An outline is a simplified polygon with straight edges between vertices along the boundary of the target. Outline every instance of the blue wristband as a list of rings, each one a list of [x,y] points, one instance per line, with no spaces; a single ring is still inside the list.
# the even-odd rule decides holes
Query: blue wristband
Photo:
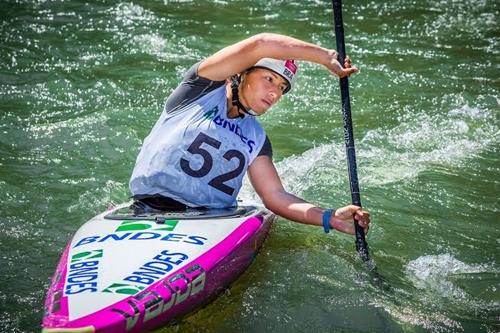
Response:
[[[323,225],[325,233],[329,233],[330,229],[332,229],[329,223],[330,218],[332,214],[332,210],[330,209],[325,209],[323,213]]]

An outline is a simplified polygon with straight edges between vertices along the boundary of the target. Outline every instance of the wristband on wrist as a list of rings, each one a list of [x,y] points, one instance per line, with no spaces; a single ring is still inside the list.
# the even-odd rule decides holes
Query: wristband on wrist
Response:
[[[323,226],[325,233],[329,233],[331,228],[332,229],[333,229],[330,225],[329,221],[331,216],[334,211],[331,210],[333,209],[325,209],[323,213],[323,219],[322,217],[323,225]]]

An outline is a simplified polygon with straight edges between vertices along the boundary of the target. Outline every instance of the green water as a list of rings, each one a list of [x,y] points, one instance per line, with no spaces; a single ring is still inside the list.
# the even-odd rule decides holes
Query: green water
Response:
[[[320,229],[278,220],[262,252],[248,270],[222,297],[176,326],[162,328],[156,332],[500,332],[500,173],[499,154],[500,54],[499,1],[435,1],[397,0],[393,1],[345,1],[344,10],[347,50],[362,71],[350,80],[362,202],[373,215],[373,226],[367,239],[378,270],[390,287],[376,283],[356,257],[352,238],[335,233],[326,236]],[[128,201],[128,179],[142,141],[158,117],[164,101],[190,65],[222,47],[256,33],[267,31],[286,34],[334,48],[331,5],[328,1],[149,1],[131,2],[25,1],[1,1],[0,18],[0,194],[2,205],[0,221],[0,332],[39,332],[46,290],[65,244],[81,224],[113,203]],[[277,167],[288,190],[320,205],[336,207],[350,201],[344,150],[338,84],[320,66],[302,63],[297,89],[261,119],[272,142]],[[240,196],[255,197],[247,184]]]

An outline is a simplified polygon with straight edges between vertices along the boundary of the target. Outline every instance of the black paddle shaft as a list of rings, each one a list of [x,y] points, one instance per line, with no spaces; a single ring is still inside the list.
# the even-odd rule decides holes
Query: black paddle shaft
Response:
[[[350,103],[348,78],[344,77],[339,80],[340,84],[342,107],[344,130],[344,135],[349,175],[352,201],[352,204],[361,207],[361,202],[358,181],[354,139]],[[335,33],[338,56],[338,60],[343,68],[346,55],[345,49],[344,32],[342,13],[342,5],[341,0],[332,0],[334,16]],[[363,228],[354,220],[356,243],[356,248],[362,260],[366,262],[370,260],[368,249]]]

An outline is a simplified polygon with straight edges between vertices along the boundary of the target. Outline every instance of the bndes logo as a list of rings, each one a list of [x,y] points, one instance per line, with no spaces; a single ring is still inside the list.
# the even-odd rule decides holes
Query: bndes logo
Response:
[[[72,255],[70,264],[69,264],[65,287],[65,295],[71,295],[86,292],[93,293],[97,291],[98,269],[99,263],[103,256],[103,249],[98,249],[94,250],[80,252]]]

